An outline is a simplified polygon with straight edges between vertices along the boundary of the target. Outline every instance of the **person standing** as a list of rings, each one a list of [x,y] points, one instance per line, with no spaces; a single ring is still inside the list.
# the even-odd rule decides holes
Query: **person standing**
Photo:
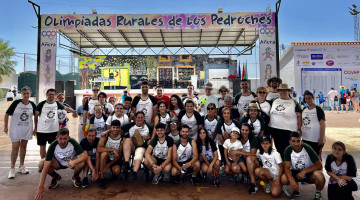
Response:
[[[334,106],[336,108],[337,112],[339,112],[339,108],[338,104],[339,106],[338,97],[338,92],[332,87],[327,96],[328,96],[328,98],[330,102],[331,112],[335,111],[334,110]]]
[[[95,105],[99,104],[98,95],[100,91],[100,87],[98,85],[94,85],[92,89],[93,95],[85,101],[83,109],[83,122],[82,129],[84,132],[86,125],[89,125],[89,120],[91,116],[89,113],[89,111],[93,109]]]
[[[198,132],[198,128],[202,128],[204,123],[204,120],[198,112],[194,110],[194,102],[191,100],[187,100],[185,104],[185,110],[183,110],[179,113],[178,118],[179,121],[183,124],[187,124],[189,127],[189,132],[190,130],[189,137],[190,139],[196,140]]]
[[[225,106],[225,101],[224,103],[225,97],[229,92],[230,94],[230,89],[228,89],[225,85],[221,85],[217,93],[221,95],[220,96],[218,99],[218,108],[223,107],[221,106]]]
[[[170,97],[166,95],[163,94],[164,90],[162,86],[161,85],[157,85],[156,88],[156,94],[158,94],[154,97],[157,99],[157,102],[161,101],[165,101],[166,105],[166,109],[169,109],[170,101]]]
[[[170,104],[169,108],[171,116],[174,117],[178,117],[178,115],[180,112],[180,111],[185,109],[184,106],[184,105],[180,98],[177,94],[173,94],[172,96],[171,94],[170,100]]]
[[[9,107],[12,103],[14,99],[14,95],[12,91],[10,89],[6,94],[7,103],[7,107]]]
[[[135,96],[131,105],[132,109],[132,112],[135,117],[136,112],[142,111],[145,115],[145,121],[153,126],[154,122],[154,119],[157,112],[157,101],[155,97],[149,94],[148,95],[149,87],[148,83],[147,81],[143,81],[141,85],[141,95]],[[134,121],[136,120],[135,118]]]
[[[48,89],[46,93],[46,100],[41,102],[37,105],[34,120],[35,128],[32,135],[37,135],[37,143],[40,147],[40,153],[41,159],[45,158],[46,154],[46,143],[51,144],[54,140],[55,142],[59,129],[58,109],[62,110],[61,109],[72,113],[74,118],[78,116],[76,112],[70,108],[66,107],[62,104],[55,100],[55,96],[56,90],[54,89]]]
[[[78,134],[78,141],[80,141],[85,137],[83,131],[82,127],[83,125],[83,118],[87,116],[84,116],[84,110],[83,110],[85,103],[88,98],[89,97],[83,97],[82,101],[82,105],[79,106],[76,110],[77,113],[79,117]]]
[[[182,99],[183,101],[184,106],[187,100],[191,100],[193,101],[195,106],[194,109],[197,109],[198,105],[198,99],[194,94],[194,86],[190,84],[189,86],[188,84],[187,91],[187,96],[186,94],[185,98]]]
[[[348,110],[347,99],[347,95],[348,95],[347,91],[344,86],[340,86],[339,96],[340,98],[339,97],[340,103],[340,110],[344,111],[344,105],[345,107],[346,112]]]
[[[205,95],[201,96],[199,100],[200,104],[200,105],[197,109],[197,111],[203,115],[206,115],[207,113],[207,107],[210,103],[214,103],[217,108],[218,106],[218,98],[211,94],[211,93],[213,89],[213,84],[211,82],[207,82],[205,85]]]
[[[263,119],[259,114],[261,111],[257,103],[253,102],[255,103],[249,103],[249,107],[248,105],[247,110],[248,115],[241,118],[240,124],[247,123],[252,125],[254,129],[253,132],[256,137],[260,138],[264,135],[265,127],[265,123]]]
[[[359,101],[360,97],[359,93],[356,88],[353,88],[354,92],[353,90],[353,97],[352,101],[353,107],[354,112],[359,112]]]
[[[270,90],[266,97],[266,100],[270,100],[269,101],[276,98],[280,97],[280,95],[278,91],[278,88],[281,83],[282,85],[282,81],[281,79],[276,77],[273,77],[267,80],[267,85],[269,86]]]
[[[95,105],[93,109],[95,110],[95,114],[90,118],[89,123],[89,128],[93,128],[96,130],[97,134],[97,136],[95,137],[100,138],[101,136],[101,134],[107,130],[106,123],[108,116],[103,113],[103,109],[101,105]]]
[[[242,91],[235,96],[235,103],[237,104],[240,116],[241,118],[245,112],[246,108],[251,101],[255,100],[256,96],[257,97],[255,93],[251,92],[249,89],[249,84],[247,79],[242,79],[240,84]]]
[[[121,100],[123,105],[125,103],[125,99],[126,97],[130,97],[130,95],[129,95],[127,90],[124,90],[122,95],[121,96]]]
[[[25,168],[24,163],[25,157],[28,140],[32,140],[33,126],[33,116],[35,115],[35,111],[36,107],[35,103],[29,100],[31,93],[31,89],[26,86],[21,89],[22,96],[22,100],[15,100],[8,109],[5,114],[4,121],[4,130],[5,134],[9,134],[12,143],[11,158],[11,168],[9,173],[8,178],[11,179],[15,178],[15,165],[18,155],[20,148],[20,163],[19,167],[18,172],[23,174],[27,174],[30,172]],[[8,127],[9,116],[11,116],[10,131]]]
[[[211,103],[207,106],[208,114],[204,116],[204,127],[206,131],[207,129],[208,136],[214,141],[216,138],[216,133],[215,135],[216,129],[217,124],[220,119],[215,113],[216,113],[216,107],[214,103]]]
[[[225,105],[219,108],[218,111],[218,116],[222,116],[222,110],[227,107],[228,108],[231,110],[231,113],[232,119],[238,120],[236,121],[240,122],[240,115],[238,109],[233,107],[233,100],[231,96],[230,95],[226,95],[224,98],[224,101]]]
[[[14,98],[17,97],[17,88],[15,86],[12,91],[14,95]]]

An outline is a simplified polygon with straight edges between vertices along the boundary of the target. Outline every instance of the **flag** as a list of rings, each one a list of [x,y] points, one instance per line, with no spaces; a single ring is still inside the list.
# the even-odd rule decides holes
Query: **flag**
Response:
[[[239,61],[238,66],[238,77],[241,78],[241,65]]]
[[[243,68],[242,79],[245,79],[245,74],[246,70],[245,72],[245,66],[243,62]]]
[[[245,73],[244,78],[244,79],[248,79],[247,65],[247,59],[245,65],[245,70],[244,75]]]

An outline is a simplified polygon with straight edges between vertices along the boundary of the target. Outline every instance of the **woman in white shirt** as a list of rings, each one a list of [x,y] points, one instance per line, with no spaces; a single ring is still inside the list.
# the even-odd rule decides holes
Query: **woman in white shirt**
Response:
[[[123,113],[124,105],[120,103],[116,103],[118,104],[115,104],[115,110],[112,114],[112,115],[107,118],[106,123],[107,130],[109,130],[111,127],[111,122],[115,120],[119,120],[121,124],[121,126],[125,125],[125,124],[129,123],[129,119],[127,115]]]

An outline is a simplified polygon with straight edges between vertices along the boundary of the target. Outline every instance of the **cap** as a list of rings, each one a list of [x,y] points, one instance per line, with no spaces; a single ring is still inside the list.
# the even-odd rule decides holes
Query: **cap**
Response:
[[[233,132],[234,131],[240,133],[240,132],[239,128],[235,127],[234,127],[230,130]]]
[[[267,141],[271,142],[269,141],[271,141],[270,136],[265,135],[260,138],[260,142]]]

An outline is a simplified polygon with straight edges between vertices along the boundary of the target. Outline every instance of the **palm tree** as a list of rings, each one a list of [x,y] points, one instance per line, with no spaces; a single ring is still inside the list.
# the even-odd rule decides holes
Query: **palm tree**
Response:
[[[9,41],[5,41],[5,43],[3,39],[0,39],[0,82],[2,81],[2,77],[5,75],[9,76],[10,74],[15,73],[16,73],[16,70],[14,68],[17,64],[17,62],[10,59],[14,56],[15,56],[14,47],[9,47]]]

